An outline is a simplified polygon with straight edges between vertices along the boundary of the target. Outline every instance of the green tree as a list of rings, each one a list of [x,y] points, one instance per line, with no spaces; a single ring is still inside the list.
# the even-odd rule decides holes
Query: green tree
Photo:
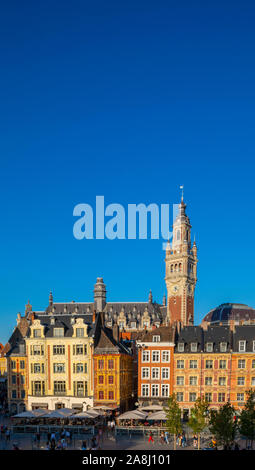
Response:
[[[169,432],[169,433],[174,435],[174,450],[176,450],[176,435],[181,432],[182,432],[181,415],[181,410],[179,407],[175,394],[171,394],[169,398],[167,407],[164,410],[166,414],[167,420],[166,425]]]
[[[255,391],[251,389],[247,392],[247,400],[245,404],[245,406],[240,415],[238,426],[240,434],[245,437],[249,440],[251,441],[251,449],[253,446],[253,441],[255,438]]]
[[[194,406],[191,410],[190,418],[189,419],[188,424],[194,433],[198,435],[198,451],[200,448],[200,435],[202,431],[203,431],[207,424],[207,416],[208,406],[209,406],[208,402],[201,397],[199,397],[196,401]]]
[[[217,444],[222,445],[226,448],[229,448],[234,442],[236,434],[237,428],[237,423],[235,419],[234,420],[235,415],[235,411],[234,407],[228,402],[222,406],[219,410],[211,410],[210,415],[209,429],[215,438],[216,438]]]

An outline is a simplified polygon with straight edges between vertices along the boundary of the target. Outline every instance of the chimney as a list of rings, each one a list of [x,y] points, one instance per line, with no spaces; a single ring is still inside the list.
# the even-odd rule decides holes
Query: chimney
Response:
[[[21,320],[21,316],[20,312],[18,312],[17,317],[17,324],[19,324]]]
[[[207,331],[209,322],[205,321],[204,320],[201,324],[202,329],[205,331]]]
[[[229,322],[230,331],[235,332],[235,322],[232,318]]]
[[[113,338],[114,338],[116,342],[119,342],[119,327],[117,323],[115,323],[112,330]]]
[[[93,313],[92,322],[94,324],[96,320],[96,312],[94,309]]]

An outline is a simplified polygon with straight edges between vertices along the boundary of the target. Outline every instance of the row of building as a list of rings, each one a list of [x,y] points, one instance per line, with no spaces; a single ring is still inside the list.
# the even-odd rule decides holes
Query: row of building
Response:
[[[107,302],[105,285],[102,278],[98,278],[94,288],[94,302],[54,302],[50,292],[48,307],[43,311],[34,311],[29,301],[23,316],[18,314],[16,326],[7,344],[0,349],[0,379],[7,378],[7,403],[10,413],[20,412],[25,409],[66,407],[82,410],[95,406],[104,406],[122,411],[141,405],[165,404],[170,394],[175,393],[184,415],[188,415],[197,398],[203,395],[214,409],[229,401],[239,410],[244,405],[247,390],[255,386],[255,310],[243,304],[224,304],[209,312],[199,326],[194,326],[194,296],[197,279],[197,247],[195,242],[191,243],[191,227],[183,197],[179,207],[179,212],[173,225],[173,241],[167,244],[165,260],[165,278],[167,294],[161,304],[154,301],[151,290],[147,302]],[[2,395],[0,381],[0,400]]]

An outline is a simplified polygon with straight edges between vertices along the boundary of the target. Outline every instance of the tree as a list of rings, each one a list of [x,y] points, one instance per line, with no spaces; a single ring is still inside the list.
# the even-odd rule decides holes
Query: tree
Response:
[[[222,406],[219,410],[211,410],[210,415],[210,419],[209,428],[212,433],[216,439],[218,445],[223,445],[227,450],[232,445],[235,439],[237,428],[237,423],[235,419],[235,411],[234,407],[228,402]]]
[[[181,410],[179,407],[175,394],[171,394],[169,398],[167,407],[164,410],[166,414],[167,420],[166,425],[169,432],[169,433],[174,435],[174,450],[176,450],[176,435],[181,432],[182,432],[181,417]]]
[[[191,410],[191,415],[188,422],[189,427],[193,430],[194,433],[198,435],[198,451],[200,448],[200,435],[204,428],[206,427],[207,423],[207,416],[208,406],[209,406],[208,402],[201,397],[199,397],[196,401],[194,406]]]
[[[251,441],[251,449],[253,446],[253,441],[255,438],[255,391],[251,389],[247,392],[247,400],[245,404],[245,406],[240,415],[238,426],[240,434],[245,437]]]

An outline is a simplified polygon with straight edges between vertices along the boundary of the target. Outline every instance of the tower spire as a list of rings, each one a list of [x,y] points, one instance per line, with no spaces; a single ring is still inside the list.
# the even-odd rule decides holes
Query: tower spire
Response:
[[[183,202],[184,198],[184,185],[182,185],[180,186],[181,192],[181,202]]]

